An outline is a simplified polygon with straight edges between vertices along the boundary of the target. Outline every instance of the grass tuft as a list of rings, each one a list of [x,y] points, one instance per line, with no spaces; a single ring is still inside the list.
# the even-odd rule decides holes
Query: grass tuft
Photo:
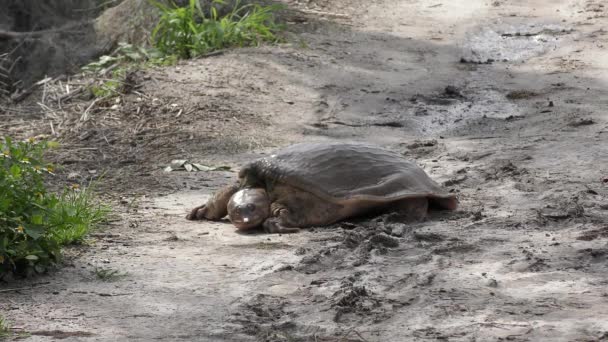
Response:
[[[0,217],[0,279],[10,273],[25,275],[44,272],[52,264],[61,258],[61,246],[82,241],[89,230],[105,220],[110,210],[107,206],[97,203],[93,197],[91,187],[82,189],[76,185],[69,186],[59,195],[47,191],[43,179],[54,175],[54,166],[43,161],[43,152],[57,144],[51,142],[30,140],[15,142],[6,136],[0,143]]]
[[[222,16],[218,14],[215,4],[224,4],[221,0],[214,0],[207,16],[203,10],[199,0],[190,0],[188,6],[182,7],[175,6],[169,7],[155,0],[147,0],[161,11],[161,17],[159,22],[152,33],[153,44],[159,51],[166,55],[176,55],[181,58],[193,58],[217,50],[230,47],[255,46],[265,41],[272,42],[280,40],[276,34],[283,28],[275,22],[274,13],[283,7],[279,5],[264,6],[256,4],[241,5],[238,1],[230,12]]]

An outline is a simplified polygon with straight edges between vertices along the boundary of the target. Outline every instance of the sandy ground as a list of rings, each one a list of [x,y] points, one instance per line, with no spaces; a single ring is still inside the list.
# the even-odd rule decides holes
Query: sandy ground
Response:
[[[65,266],[54,273],[30,280],[0,284],[0,310],[26,341],[179,341],[608,341],[608,181],[608,49],[608,6],[599,1],[341,0],[328,3],[313,0],[288,4],[297,9],[321,11],[326,15],[300,16],[289,45],[235,51],[146,73],[140,91],[148,98],[186,108],[182,116],[150,106],[146,125],[172,138],[141,145],[132,134],[131,149],[115,158],[110,143],[95,154],[68,165],[81,172],[103,169],[103,163],[115,162],[122,174],[106,185],[112,195],[124,197],[115,204],[120,219],[91,238],[91,246],[71,249]],[[328,140],[364,140],[397,150],[416,160],[434,179],[460,194],[461,208],[453,213],[436,213],[423,223],[405,225],[389,215],[303,231],[293,235],[239,234],[227,223],[189,222],[184,214],[237,174],[233,170],[191,174],[161,171],[172,158],[186,158],[210,165],[229,165],[236,171],[240,162],[294,141]],[[96,266],[128,273],[112,281],[103,281],[94,274]],[[138,100],[127,97],[121,106],[127,108]],[[108,138],[114,130],[90,131]],[[128,110],[115,114],[127,121]]]

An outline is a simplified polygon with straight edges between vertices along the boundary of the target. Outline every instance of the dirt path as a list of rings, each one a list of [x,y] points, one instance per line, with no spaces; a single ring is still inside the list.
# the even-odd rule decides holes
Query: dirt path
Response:
[[[158,147],[157,168],[142,175],[147,196],[128,197],[118,209],[123,218],[102,235],[95,235],[91,248],[71,251],[70,266],[24,284],[38,287],[0,293],[0,311],[17,327],[32,334],[24,340],[107,341],[183,340],[188,341],[596,341],[608,339],[608,186],[602,179],[608,176],[608,27],[608,7],[600,1],[489,1],[343,0],[324,5],[314,0],[289,6],[328,13],[327,20],[308,19],[290,27],[298,32],[291,46],[240,50],[150,73],[141,91],[149,96],[195,104],[208,116],[185,115],[176,122],[189,139]],[[202,175],[164,174],[161,168],[174,156],[236,166],[240,160],[290,142],[322,139],[364,140],[390,147],[416,159],[433,177],[460,194],[462,206],[457,213],[434,215],[426,222],[406,226],[387,216],[289,235],[239,235],[226,223],[186,222],[183,215],[235,174],[227,171]],[[94,275],[96,266],[129,273],[124,277],[106,283]],[[23,283],[12,283],[1,288],[22,287]]]

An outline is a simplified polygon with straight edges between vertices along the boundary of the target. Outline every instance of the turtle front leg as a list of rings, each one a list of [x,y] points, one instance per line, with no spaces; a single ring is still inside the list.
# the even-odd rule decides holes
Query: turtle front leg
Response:
[[[263,222],[263,227],[265,232],[271,234],[284,234],[297,233],[301,230],[298,228],[285,227],[282,223],[280,218],[270,218]]]
[[[234,185],[225,186],[213,195],[206,203],[191,210],[191,212],[185,218],[189,220],[201,220],[205,219],[210,220],[219,220],[223,218],[227,215],[227,205],[232,195],[239,190],[238,184],[232,184]]]
[[[298,233],[301,229],[293,227],[295,225],[293,221],[290,216],[289,210],[284,206],[276,202],[271,204],[271,217],[264,221],[263,226],[265,232],[271,234],[283,234]]]
[[[414,199],[408,199],[402,200],[396,203],[395,211],[404,216],[407,221],[411,221],[416,222],[424,220],[428,214],[429,202],[427,198],[416,198]]]

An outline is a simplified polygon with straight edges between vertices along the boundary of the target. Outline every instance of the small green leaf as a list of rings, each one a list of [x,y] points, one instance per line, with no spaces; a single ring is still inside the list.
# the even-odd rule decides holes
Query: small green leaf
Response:
[[[39,259],[38,256],[34,255],[28,255],[24,258],[31,261],[37,261]]]
[[[117,60],[118,58],[110,56],[105,55],[100,57],[99,62],[100,65],[103,66],[107,65]]]
[[[139,53],[135,52],[130,52],[125,54],[128,58],[134,61],[138,61],[142,59],[143,57]]]
[[[44,229],[43,227],[35,226],[29,226],[24,228],[26,234],[36,240],[37,239],[44,235]]]
[[[43,219],[42,215],[33,215],[31,219],[33,224],[38,225],[42,225],[43,223]]]
[[[49,148],[56,148],[60,146],[59,142],[55,141],[50,141],[46,143]]]
[[[21,169],[17,164],[13,164],[10,168],[11,175],[15,178],[20,178],[21,174]]]

